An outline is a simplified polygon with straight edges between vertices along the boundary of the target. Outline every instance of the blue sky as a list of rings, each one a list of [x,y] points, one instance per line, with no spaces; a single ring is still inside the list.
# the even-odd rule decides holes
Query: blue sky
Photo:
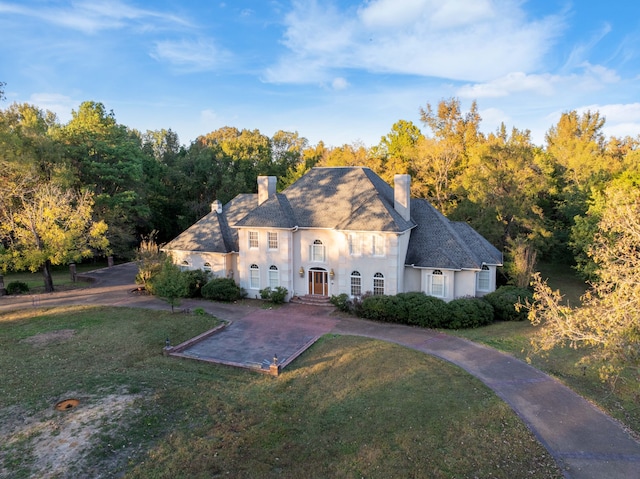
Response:
[[[331,146],[361,142],[373,147],[399,119],[411,121],[428,133],[418,116],[420,107],[457,96],[465,112],[476,99],[482,119],[481,131],[495,131],[500,123],[531,131],[535,142],[542,145],[545,133],[565,111],[597,110],[606,117],[605,134],[619,136],[640,135],[640,1],[622,1],[392,0],[203,1],[199,0],[81,0],[74,1],[0,0],[0,81],[6,82],[4,108],[13,102],[26,102],[55,112],[64,123],[84,100],[102,102],[120,123],[140,130],[173,129],[184,144],[225,125],[258,130],[271,137],[277,130],[296,131],[314,144],[321,140]]]

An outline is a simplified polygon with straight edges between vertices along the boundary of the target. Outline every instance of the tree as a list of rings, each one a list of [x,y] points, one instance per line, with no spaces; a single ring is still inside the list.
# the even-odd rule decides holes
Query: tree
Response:
[[[42,271],[46,293],[54,290],[50,266],[74,262],[93,256],[96,251],[107,251],[108,242],[106,238],[107,226],[103,221],[93,221],[92,216],[93,197],[89,192],[80,193],[72,190],[64,190],[50,182],[30,181],[23,176],[16,181],[6,183],[0,190],[0,264],[3,269]],[[11,168],[6,163],[3,175]]]
[[[149,231],[150,210],[144,200],[146,186],[143,174],[144,155],[140,135],[117,123],[113,111],[107,112],[104,104],[88,101],[82,103],[77,111],[72,111],[72,118],[66,125],[52,129],[52,137],[63,145],[65,160],[73,171],[76,179],[75,188],[88,188],[95,194],[95,215],[109,223],[109,241],[116,254],[125,257],[131,256],[133,247],[137,242],[135,235]]]
[[[581,306],[574,308],[563,304],[559,291],[552,291],[537,273],[533,282],[535,290],[533,303],[529,305],[529,318],[534,324],[543,326],[534,344],[540,349],[545,350],[567,343],[574,348],[583,345],[591,348],[592,353],[585,357],[584,361],[599,361],[602,379],[614,379],[625,369],[633,370],[640,381],[640,189],[637,184],[628,186],[613,185],[605,191],[605,204],[589,254],[597,266],[596,279],[583,297]]]
[[[162,266],[160,273],[155,276],[151,281],[153,294],[157,295],[170,304],[172,312],[174,312],[174,307],[181,305],[181,299],[187,295],[188,291],[188,279],[187,275],[183,273],[177,265],[173,264],[171,258],[166,258]]]

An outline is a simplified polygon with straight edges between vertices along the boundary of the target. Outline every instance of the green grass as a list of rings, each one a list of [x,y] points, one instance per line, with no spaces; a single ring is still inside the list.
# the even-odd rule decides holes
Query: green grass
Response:
[[[44,293],[44,280],[41,272],[33,272],[25,271],[23,272],[13,272],[2,275],[5,289],[10,282],[19,281],[26,283],[29,287],[30,293]],[[71,277],[70,270],[68,265],[52,267],[52,274],[54,289],[58,291],[86,287],[86,283],[82,281],[73,282]],[[97,269],[107,267],[106,262],[101,263],[81,263],[76,265],[76,273],[79,274]]]
[[[490,346],[513,355],[529,362],[535,367],[555,377],[572,389],[599,406],[615,418],[619,420],[640,436],[640,392],[637,379],[626,373],[618,379],[614,386],[601,380],[597,365],[586,367],[579,364],[580,360],[589,354],[589,348],[573,349],[569,347],[559,347],[547,353],[541,354],[535,353],[531,345],[531,341],[539,330],[527,321],[521,322],[499,322],[482,328],[447,332]],[[540,269],[543,278],[549,278],[548,282],[551,288],[560,290],[570,305],[577,305],[581,295],[585,293],[586,285],[569,266],[560,264],[541,264]]]
[[[4,375],[0,385],[0,435],[7,434],[7,424],[14,424],[11,440],[0,441],[0,476],[25,477],[38,473],[38,441],[46,436],[24,428],[64,420],[54,414],[78,415],[100,401],[117,394],[125,408],[96,418],[90,425],[96,430],[88,454],[72,463],[66,473],[78,476],[123,475],[128,478],[309,477],[355,478],[420,477],[440,478],[461,477],[561,477],[552,460],[514,413],[485,386],[461,370],[429,356],[395,345],[365,338],[325,336],[276,378],[240,369],[169,358],[159,354],[168,335],[174,344],[212,327],[216,321],[212,317],[130,309],[74,307],[54,310],[8,313],[0,316],[0,368]],[[54,401],[71,395],[84,401],[76,410],[53,414]],[[76,331],[71,338],[33,344],[33,336],[63,330]]]

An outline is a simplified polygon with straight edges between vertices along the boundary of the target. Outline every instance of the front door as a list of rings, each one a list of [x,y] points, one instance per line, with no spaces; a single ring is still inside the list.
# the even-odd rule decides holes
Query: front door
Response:
[[[313,270],[313,269],[309,271],[309,294],[313,295],[317,295],[328,296],[328,275],[326,271],[322,270]]]

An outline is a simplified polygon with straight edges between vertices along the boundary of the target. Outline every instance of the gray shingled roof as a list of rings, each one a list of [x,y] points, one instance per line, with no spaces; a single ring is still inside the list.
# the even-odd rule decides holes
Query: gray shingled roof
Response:
[[[279,194],[272,197],[239,221],[235,226],[288,228],[299,227],[370,231],[403,232],[415,226],[413,222],[404,220],[394,208],[394,194],[392,188],[368,168],[360,167],[338,167],[336,168],[313,168],[292,185]]]
[[[404,220],[394,208],[394,193],[392,188],[368,168],[358,167],[340,167],[336,168],[314,168],[280,194],[275,194],[259,206],[257,194],[243,194],[237,196],[223,207],[222,215],[212,211],[165,246],[165,250],[201,251],[226,253],[238,250],[238,235],[235,227],[293,228],[297,226],[302,227],[360,231],[401,232],[412,228],[405,264],[428,268],[457,269],[480,269],[483,263],[494,265],[502,265],[502,254],[468,224],[450,221],[424,199],[411,199],[411,221]]]
[[[467,224],[459,222],[452,222],[439,212],[427,201],[423,199],[411,199],[411,216],[418,226],[412,230],[405,264],[418,267],[450,269],[480,269],[483,263],[494,265],[502,265],[502,254],[483,237]]]
[[[234,223],[257,205],[257,194],[243,194],[237,196],[223,207],[222,213],[210,212],[185,231],[164,246],[162,250],[173,250],[227,253],[238,250],[238,237],[237,230],[228,226]]]

